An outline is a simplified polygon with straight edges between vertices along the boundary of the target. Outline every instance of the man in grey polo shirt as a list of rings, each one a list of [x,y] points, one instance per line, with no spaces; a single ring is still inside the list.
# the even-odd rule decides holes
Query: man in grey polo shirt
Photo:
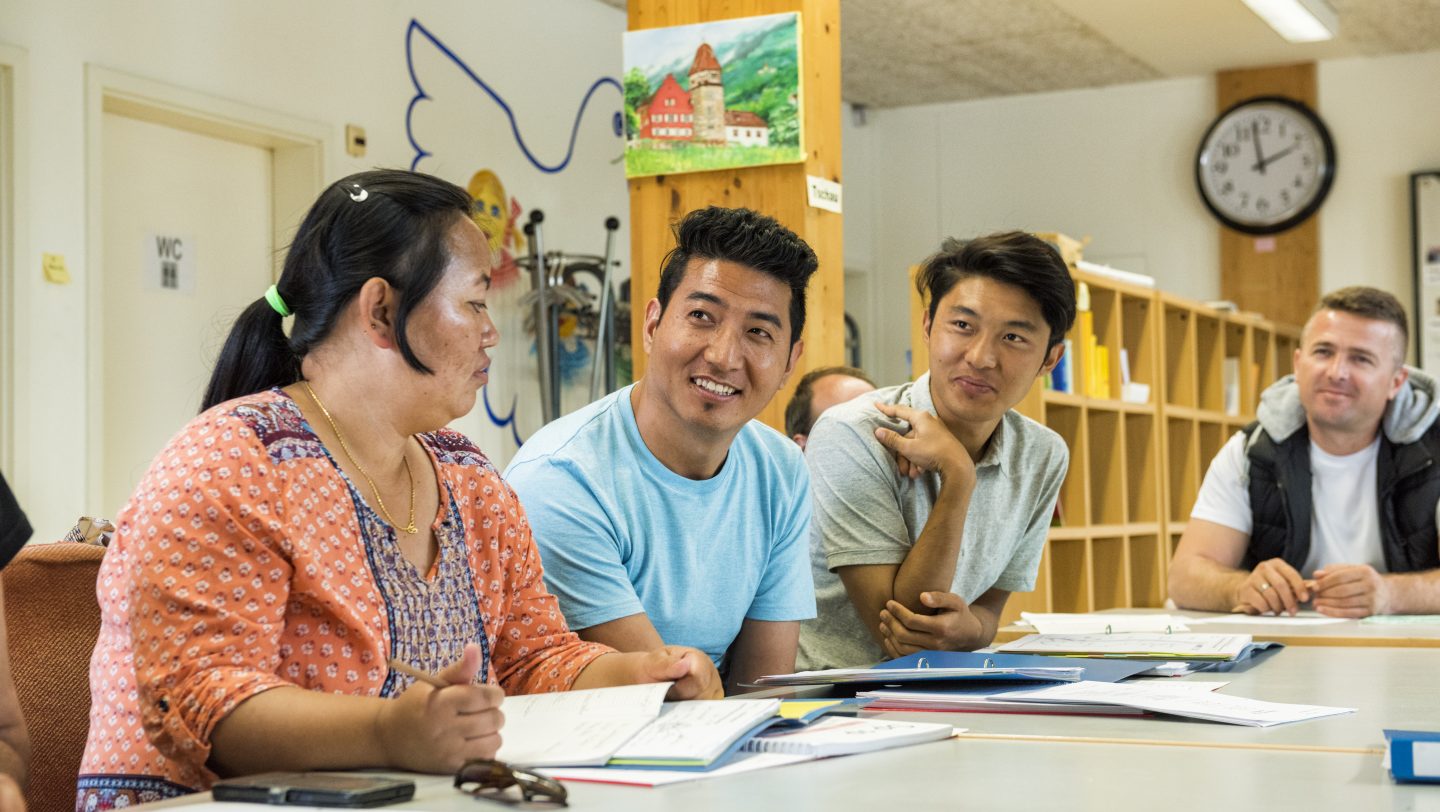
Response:
[[[990,644],[1009,593],[1032,590],[1055,501],[1068,465],[1068,451],[1059,435],[1013,411],[1039,375],[1048,374],[1063,354],[1063,337],[1075,318],[1074,283],[1056,250],[1032,235],[1011,231],[962,242],[950,239],[922,267],[915,283],[928,307],[923,323],[930,359],[928,372],[912,383],[881,389],[827,411],[813,427],[806,450],[813,491],[812,567],[816,583],[818,618],[802,623],[798,661],[801,669],[860,666],[926,649],[971,650]]]

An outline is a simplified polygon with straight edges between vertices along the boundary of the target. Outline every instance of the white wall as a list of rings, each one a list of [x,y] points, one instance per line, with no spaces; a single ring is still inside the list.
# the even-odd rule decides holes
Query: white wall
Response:
[[[1085,257],[1154,276],[1161,288],[1194,299],[1219,297],[1218,225],[1206,212],[1195,191],[1191,166],[1200,137],[1215,112],[1213,77],[1194,77],[1123,86],[869,112],[867,126],[846,133],[845,156],[847,265],[868,270],[876,308],[873,324],[889,326],[868,336],[867,366],[886,383],[905,379],[909,337],[906,269],[935,249],[943,236],[968,236],[1012,227],[1093,237]],[[1434,89],[1440,81],[1440,52],[1324,62],[1318,66],[1319,108],[1337,142],[1339,175],[1321,216],[1321,285],[1323,290],[1361,282],[1382,287],[1410,301],[1408,173],[1440,166],[1440,109]]]
[[[1440,51],[1383,58],[1335,60],[1318,65],[1319,107],[1331,130],[1339,157],[1336,182],[1320,216],[1321,290],[1357,284],[1373,285],[1392,292],[1413,309],[1409,175],[1416,171],[1440,168]]]
[[[84,492],[84,470],[99,446],[86,436],[86,276],[99,265],[86,246],[86,64],[93,64],[325,124],[334,132],[326,158],[326,181],[373,166],[409,166],[414,155],[406,133],[406,112],[415,93],[406,62],[407,29],[413,16],[441,39],[511,105],[530,149],[550,164],[563,158],[582,96],[598,77],[620,77],[624,13],[592,0],[474,2],[459,0],[389,3],[271,0],[150,0],[134,3],[7,0],[0,6],[0,42],[28,51],[27,118],[17,123],[28,137],[28,155],[18,156],[29,176],[29,198],[15,202],[26,209],[28,255],[18,270],[11,310],[24,337],[16,366],[15,409],[15,471],[6,471],[41,539],[57,538],[82,512],[112,512],[116,506],[96,506]],[[621,257],[628,260],[628,203],[621,164],[622,143],[610,127],[621,100],[618,91],[597,91],[581,123],[573,162],[553,175],[534,168],[521,153],[499,108],[428,42],[416,38],[414,65],[431,99],[416,108],[415,129],[433,155],[417,167],[463,185],[478,168],[493,168],[524,207],[546,209],[548,246],[589,253],[603,250],[603,218],[613,213],[622,219]],[[506,412],[512,395],[521,398],[522,435],[539,426],[533,373],[526,368],[528,343],[511,319],[501,347],[508,352],[492,371],[492,394]],[[508,430],[496,429],[480,411],[460,423],[502,462],[514,451]],[[74,282],[63,287],[42,281],[40,253],[65,254]],[[370,154],[357,160],[343,153],[343,130],[348,122],[367,127]],[[218,192],[213,200],[196,202],[223,216],[225,200]]]

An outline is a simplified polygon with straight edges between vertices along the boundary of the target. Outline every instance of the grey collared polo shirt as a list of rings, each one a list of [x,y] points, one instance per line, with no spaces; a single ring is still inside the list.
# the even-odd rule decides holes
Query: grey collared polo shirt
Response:
[[[811,536],[811,563],[816,586],[817,618],[802,623],[797,667],[809,669],[870,665],[887,657],[866,628],[880,622],[879,618],[859,618],[835,569],[848,566],[902,563],[923,530],[940,489],[939,475],[930,472],[915,480],[900,476],[893,456],[874,437],[876,427],[898,428],[873,406],[878,402],[903,405],[935,414],[927,373],[913,383],[881,389],[827,410],[810,432],[805,455],[812,479],[814,513]],[[1012,410],[1004,414],[977,465],[977,481],[969,507],[951,591],[970,603],[993,587],[1017,593],[1033,590],[1047,532],[1068,463],[1068,449],[1058,434]]]

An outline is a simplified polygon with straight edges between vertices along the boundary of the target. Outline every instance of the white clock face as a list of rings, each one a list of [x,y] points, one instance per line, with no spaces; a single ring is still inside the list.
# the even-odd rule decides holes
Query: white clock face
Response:
[[[1236,106],[1213,125],[1202,144],[1197,165],[1197,179],[1203,196],[1213,212],[1233,228],[1254,233],[1270,233],[1293,226],[1313,213],[1328,190],[1333,172],[1332,143],[1319,121],[1301,107],[1283,100],[1260,100]]]

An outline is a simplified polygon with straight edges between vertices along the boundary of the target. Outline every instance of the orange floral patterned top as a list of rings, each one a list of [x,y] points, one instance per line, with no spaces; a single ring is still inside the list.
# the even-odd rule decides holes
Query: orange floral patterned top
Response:
[[[496,681],[510,694],[566,690],[589,662],[610,649],[578,640],[543,585],[541,562],[519,500],[485,456],[461,434],[445,430],[421,436],[441,483],[442,507],[432,527],[440,546],[432,571],[422,574],[398,552],[394,529],[379,519],[304,420],[295,402],[278,389],[221,404],[196,418],[159,454],[118,519],[96,586],[103,619],[90,670],[92,701],[89,736],[78,779],[77,810],[103,810],[209,788],[216,777],[206,766],[214,726],[242,701],[269,688],[294,684],[312,690],[381,697],[396,697],[410,681],[386,666],[391,657],[432,673],[459,658],[466,643],[479,641],[485,656],[479,680]]]

